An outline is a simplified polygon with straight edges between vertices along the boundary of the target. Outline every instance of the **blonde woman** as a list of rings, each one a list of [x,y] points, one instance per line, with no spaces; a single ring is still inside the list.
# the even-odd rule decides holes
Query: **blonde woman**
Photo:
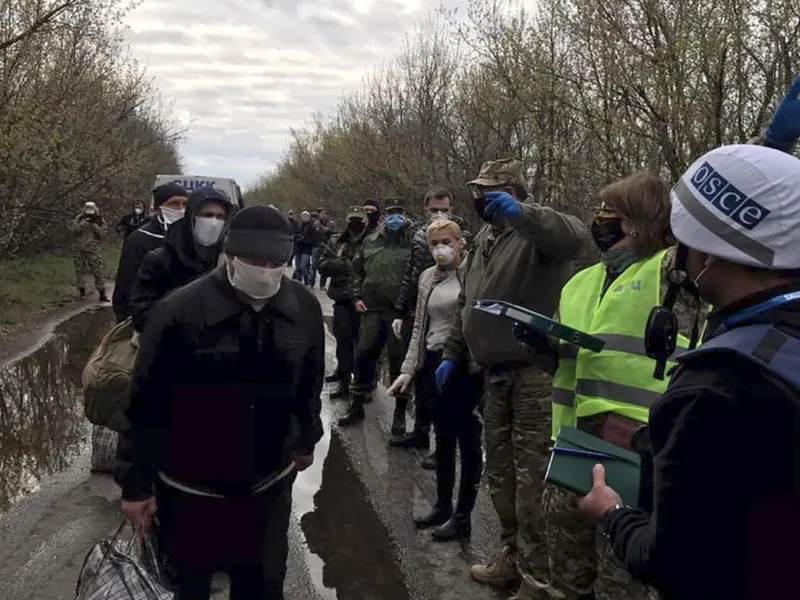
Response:
[[[457,309],[458,297],[462,287],[467,255],[462,232],[458,224],[449,220],[436,220],[427,227],[427,241],[436,264],[421,273],[418,285],[418,300],[411,340],[400,374],[389,389],[390,394],[405,393],[413,381],[418,401],[427,403],[433,416],[436,446],[437,503],[430,513],[414,520],[420,529],[435,527],[432,533],[434,541],[446,541],[468,537],[471,532],[471,513],[474,506],[482,470],[481,424],[473,412],[482,392],[482,378],[469,374],[468,364],[461,365],[454,377],[449,378],[443,389],[437,389],[434,374],[441,361],[442,351]],[[460,480],[455,512],[452,504],[455,482],[457,445],[460,452]]]

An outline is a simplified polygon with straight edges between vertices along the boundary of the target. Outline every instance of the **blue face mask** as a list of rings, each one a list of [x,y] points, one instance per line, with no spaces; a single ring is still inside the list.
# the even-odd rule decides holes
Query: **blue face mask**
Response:
[[[385,220],[385,224],[388,231],[392,232],[396,232],[400,230],[403,226],[405,222],[405,216],[398,214],[392,214],[394,215],[387,216]]]

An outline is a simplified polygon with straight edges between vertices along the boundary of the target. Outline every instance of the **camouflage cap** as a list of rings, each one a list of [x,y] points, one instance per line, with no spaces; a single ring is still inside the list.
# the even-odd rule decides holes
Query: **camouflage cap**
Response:
[[[363,206],[354,205],[349,207],[347,213],[346,218],[349,222],[350,219],[358,219],[362,221],[367,221],[367,215],[366,211]]]
[[[388,197],[383,200],[384,211],[388,211],[400,209],[406,211],[406,202],[404,198],[400,197]]]
[[[481,168],[477,178],[467,183],[467,185],[475,185],[485,187],[497,187],[505,184],[518,183],[524,183],[524,177],[523,173],[522,162],[517,159],[509,158],[490,161],[486,161]]]

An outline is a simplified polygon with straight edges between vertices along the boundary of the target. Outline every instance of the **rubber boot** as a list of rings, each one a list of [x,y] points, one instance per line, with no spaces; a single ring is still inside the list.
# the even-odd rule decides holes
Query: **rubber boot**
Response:
[[[363,397],[360,395],[352,395],[347,411],[338,421],[338,425],[342,427],[348,427],[359,423],[363,421],[365,417],[365,413],[363,403]]]
[[[396,438],[406,435],[406,409],[408,402],[408,398],[403,396],[397,396],[396,400],[391,430],[391,435]]]
[[[101,302],[105,302],[103,303],[111,302],[106,294],[106,292],[105,288],[100,288],[98,289],[99,301]]]

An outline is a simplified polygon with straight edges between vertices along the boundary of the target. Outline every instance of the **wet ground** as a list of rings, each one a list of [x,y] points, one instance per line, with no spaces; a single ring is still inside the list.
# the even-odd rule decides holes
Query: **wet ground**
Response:
[[[428,511],[435,496],[434,475],[419,468],[420,452],[387,448],[392,403],[381,388],[368,408],[368,419],[360,426],[345,431],[330,425],[345,403],[322,398],[326,435],[317,447],[314,465],[299,476],[294,491],[294,515],[290,533],[291,544],[286,590],[287,600],[480,600],[504,597],[470,581],[466,568],[472,561],[487,557],[497,539],[497,524],[485,496],[480,497],[473,521],[473,537],[469,544],[435,544],[413,527],[412,514]],[[119,490],[108,476],[89,474],[91,426],[85,421],[79,388],[83,365],[112,320],[110,309],[97,307],[66,320],[27,355],[0,369],[0,600],[72,600],[79,569],[89,548],[120,525]],[[333,367],[333,340],[329,337],[329,370]],[[214,598],[225,598],[222,579]],[[329,313],[328,298],[321,298]]]

